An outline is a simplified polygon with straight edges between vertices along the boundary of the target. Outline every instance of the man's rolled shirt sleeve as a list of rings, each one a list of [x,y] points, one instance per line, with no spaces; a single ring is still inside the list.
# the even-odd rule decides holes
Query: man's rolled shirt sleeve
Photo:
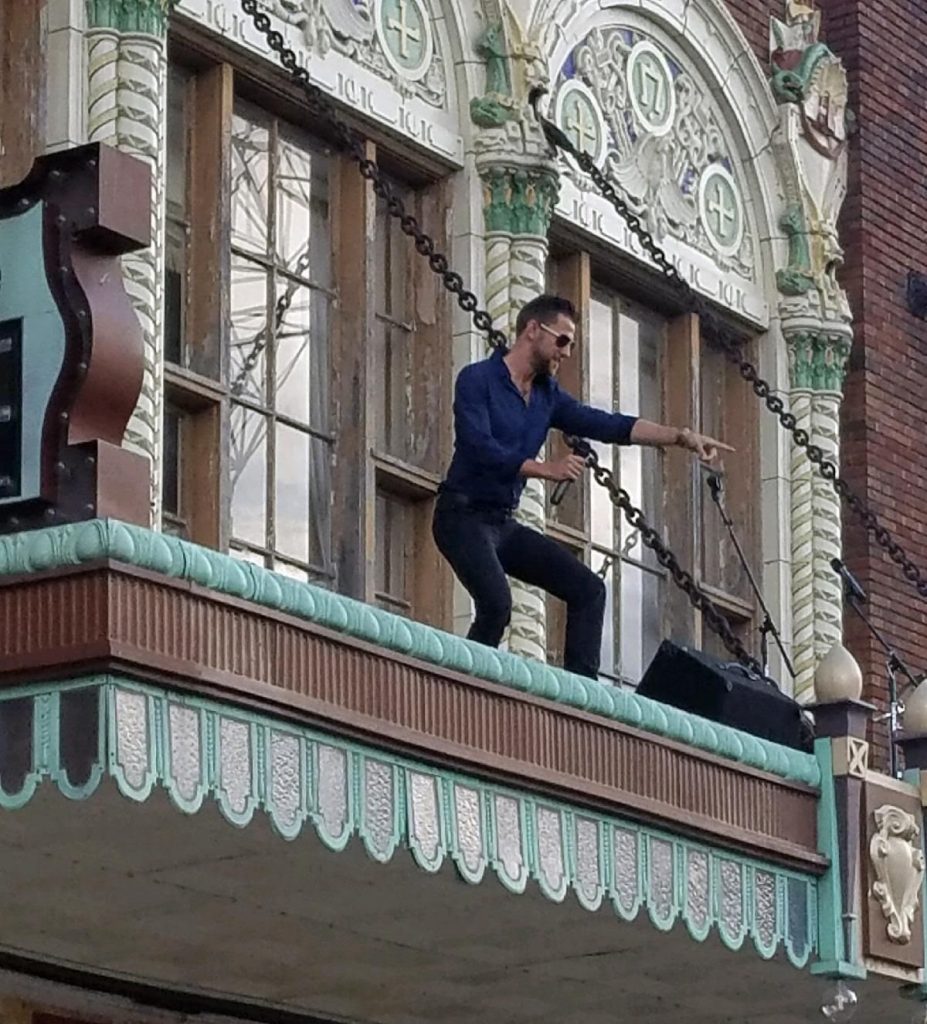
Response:
[[[610,413],[585,405],[558,388],[551,424],[565,433],[607,443],[626,445],[631,443],[631,432],[638,418],[620,413]]]
[[[459,374],[456,382],[454,406],[456,446],[471,464],[479,465],[503,478],[515,476],[525,459],[519,450],[507,447],[499,443],[492,435],[489,418],[486,382],[483,376],[475,372],[468,372],[469,368]]]

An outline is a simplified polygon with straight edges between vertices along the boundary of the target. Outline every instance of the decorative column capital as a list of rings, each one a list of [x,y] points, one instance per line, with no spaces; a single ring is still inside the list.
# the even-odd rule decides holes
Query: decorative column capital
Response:
[[[801,325],[791,329],[786,326],[783,330],[786,338],[789,362],[791,388],[820,392],[842,394],[848,360],[853,337],[846,328],[832,328]]]
[[[531,235],[546,238],[559,192],[559,178],[553,170],[546,168],[512,167],[491,165],[480,169],[483,188],[485,225],[488,232],[503,232],[516,236]]]
[[[166,33],[168,17],[179,0],[86,0],[88,28],[92,29],[107,28],[123,33],[138,33],[161,37]]]

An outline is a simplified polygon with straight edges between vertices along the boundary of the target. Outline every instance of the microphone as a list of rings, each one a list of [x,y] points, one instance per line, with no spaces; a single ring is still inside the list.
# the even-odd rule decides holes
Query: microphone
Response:
[[[552,492],[550,500],[552,505],[557,506],[561,503],[573,481],[571,480],[562,480],[557,482]]]
[[[564,434],[564,440],[574,454],[579,455],[587,460],[592,453],[592,448],[584,439]],[[561,502],[574,481],[568,479],[559,481],[554,488],[550,500],[552,506],[558,506]]]
[[[867,596],[865,591],[846,566],[840,559],[835,557],[830,562],[831,566],[834,570],[841,578],[844,584],[847,597],[863,602],[867,602]]]
[[[713,499],[716,503],[720,501],[721,496],[723,492],[723,480],[720,474],[716,472],[710,472],[707,477],[707,484]]]

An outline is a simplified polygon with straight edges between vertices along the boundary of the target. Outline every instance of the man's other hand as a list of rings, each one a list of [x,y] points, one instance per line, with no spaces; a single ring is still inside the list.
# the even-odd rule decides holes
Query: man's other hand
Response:
[[[547,478],[553,481],[574,481],[580,478],[586,466],[585,458],[572,453],[560,459],[545,463],[547,470]]]

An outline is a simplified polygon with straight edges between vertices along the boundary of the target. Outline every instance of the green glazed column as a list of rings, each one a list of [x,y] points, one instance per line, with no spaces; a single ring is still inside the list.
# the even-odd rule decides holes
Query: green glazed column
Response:
[[[160,521],[161,491],[163,344],[164,209],[166,90],[166,34],[168,15],[177,0],[87,0],[87,30],[86,35],[88,140],[104,142],[147,161],[152,171],[152,243],[149,249],[123,257],[125,284],[143,328],[145,348],[144,378],[139,403],[127,429],[126,446],[148,457],[151,467],[152,518],[155,525]]]

